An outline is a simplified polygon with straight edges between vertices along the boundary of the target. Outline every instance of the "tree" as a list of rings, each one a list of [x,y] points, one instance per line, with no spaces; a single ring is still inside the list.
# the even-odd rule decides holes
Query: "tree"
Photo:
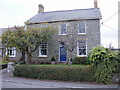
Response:
[[[33,28],[27,29],[27,36],[28,44],[26,48],[26,52],[28,57],[29,63],[31,63],[32,56],[32,52],[34,52],[40,45],[42,43],[48,42],[49,39],[51,39],[55,32],[55,29],[53,27],[47,26],[49,27],[39,28]]]
[[[68,58],[69,56],[68,63],[69,65],[71,61],[73,56],[72,55],[72,51],[73,53],[74,49],[76,46],[77,40],[78,42],[76,32],[77,24],[74,26],[73,26],[71,30],[70,29],[68,34],[64,36],[59,36],[58,39],[58,43],[59,41],[60,45],[63,45],[68,52],[69,53],[68,56],[69,54]]]
[[[2,43],[7,47],[15,47],[21,51],[22,55],[22,60],[25,60],[25,53],[27,54],[28,58],[28,59],[27,63],[31,63],[32,56],[32,52],[33,52],[38,48],[41,43],[46,42],[51,38],[55,31],[55,29],[49,26],[48,27],[40,28],[30,28],[26,30],[24,30],[24,27],[16,27],[16,26],[6,31],[2,36]]]
[[[24,27],[18,27],[14,26],[16,27],[8,28],[4,34],[2,34],[2,42],[5,47],[15,47],[20,50],[21,54],[22,54],[21,59],[24,63],[25,61],[25,50],[26,44],[25,46],[26,43],[25,38],[26,40],[26,35],[24,29]]]

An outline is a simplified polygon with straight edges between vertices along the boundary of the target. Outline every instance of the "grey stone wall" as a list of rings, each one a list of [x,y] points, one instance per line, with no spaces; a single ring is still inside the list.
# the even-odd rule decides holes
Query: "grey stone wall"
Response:
[[[100,24],[99,20],[81,20],[79,21],[71,21],[51,23],[35,24],[31,25],[27,25],[28,28],[37,27],[37,28],[42,27],[49,25],[51,25],[56,28],[56,34],[48,43],[48,53],[47,55],[49,56],[45,57],[41,57],[37,56],[39,55],[39,50],[37,49],[33,54],[33,60],[37,60],[35,61],[42,60],[50,60],[52,57],[53,55],[58,61],[59,59],[59,46],[58,39],[62,39],[67,41],[70,44],[69,42],[74,41],[71,43],[75,43],[76,46],[75,47],[73,53],[72,51],[72,56],[75,57],[77,56],[77,42],[83,40],[87,41],[87,54],[89,53],[92,48],[97,46],[98,44],[99,46],[101,41],[100,38],[101,40],[100,35]],[[59,33],[59,25],[62,23],[68,23],[67,34],[68,35],[60,36]],[[86,34],[84,35],[78,35],[77,30],[78,32],[78,23],[81,22],[85,22],[86,24]],[[69,51],[67,54],[67,59],[69,56]],[[74,38],[74,39],[71,38],[75,37]]]

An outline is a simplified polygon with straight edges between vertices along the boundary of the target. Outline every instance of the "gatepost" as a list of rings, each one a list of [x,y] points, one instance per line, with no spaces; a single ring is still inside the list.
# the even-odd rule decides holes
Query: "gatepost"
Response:
[[[12,62],[9,62],[7,66],[8,77],[9,76],[13,76],[13,72],[15,67],[14,65],[16,65]]]

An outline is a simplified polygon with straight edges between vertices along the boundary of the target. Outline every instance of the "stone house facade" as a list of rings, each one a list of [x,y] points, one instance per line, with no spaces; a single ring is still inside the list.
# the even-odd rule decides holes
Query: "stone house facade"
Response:
[[[56,32],[52,39],[45,43],[42,43],[39,47],[33,54],[32,59],[34,62],[51,60],[52,56],[53,57],[59,62],[64,62],[68,61],[69,58],[80,57],[87,57],[91,49],[96,46],[100,45],[101,41],[100,34],[100,24],[101,14],[99,8],[98,9],[95,5],[95,8],[85,9],[67,10],[60,11],[44,12],[44,8],[43,5],[40,4],[38,14],[37,14],[25,22],[27,28],[39,28],[49,26],[51,26],[55,28]],[[13,50],[11,49],[12,54],[13,52],[13,57],[12,55],[11,59],[16,60],[18,60],[20,56],[20,53],[16,51],[17,50],[13,48]]]
[[[36,61],[43,60],[49,60],[53,57],[55,57],[56,60],[60,62],[67,62],[70,57],[74,58],[75,57],[86,57],[89,53],[92,48],[98,45],[100,45],[101,41],[100,40],[100,24],[101,14],[99,8],[81,9],[72,10],[58,11],[48,12],[44,12],[44,8],[43,5],[40,4],[38,14],[33,17],[27,21],[25,23],[28,29],[29,28],[36,28],[48,26],[50,25],[56,28],[57,33],[54,36],[50,41],[41,45],[40,46],[33,54],[33,60],[38,60]],[[72,51],[68,50],[70,49],[74,49]],[[65,44],[64,46],[62,43],[62,42]]]

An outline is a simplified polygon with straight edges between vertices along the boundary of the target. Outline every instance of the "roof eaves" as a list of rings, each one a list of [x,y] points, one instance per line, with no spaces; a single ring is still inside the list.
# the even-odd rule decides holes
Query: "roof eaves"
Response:
[[[95,17],[97,18],[83,18],[75,19],[63,20],[58,20],[46,21],[34,22],[29,22],[29,20],[25,22],[26,25],[35,24],[50,23],[61,22],[71,21],[75,21],[86,20],[100,20],[102,18],[100,17],[101,18]]]

